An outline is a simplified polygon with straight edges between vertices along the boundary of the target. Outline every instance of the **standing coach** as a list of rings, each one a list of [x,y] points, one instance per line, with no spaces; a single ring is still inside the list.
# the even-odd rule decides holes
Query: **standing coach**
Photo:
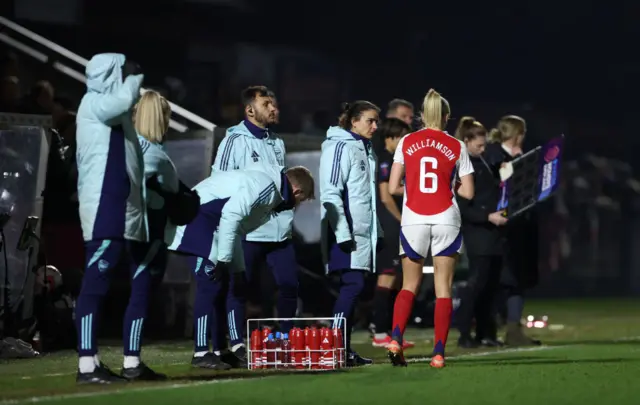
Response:
[[[244,108],[245,119],[237,125],[228,129],[225,137],[219,146],[212,170],[219,171],[242,170],[249,164],[263,163],[269,165],[285,166],[285,151],[284,142],[273,133],[270,127],[278,122],[278,111],[274,93],[264,86],[250,86],[243,91],[241,95]],[[293,318],[296,312],[298,287],[297,264],[292,238],[292,232],[294,211],[290,209],[273,215],[269,222],[248,234],[243,242],[243,247],[246,270],[246,277],[250,279],[255,272],[266,262],[273,272],[279,292],[277,307],[279,318]],[[246,348],[244,344],[245,306],[245,299],[236,295],[232,286],[229,290],[226,306],[232,356],[223,356],[224,361],[235,367],[246,367]],[[293,322],[283,322],[280,326],[284,331],[290,331]],[[224,342],[217,342],[223,346]]]
[[[470,274],[467,287],[462,294],[461,304],[457,312],[457,322],[460,333],[458,345],[465,348],[471,348],[481,346],[498,346],[502,344],[497,339],[497,328],[494,315],[493,305],[500,288],[500,276],[503,265],[503,226],[508,221],[496,209],[500,196],[499,177],[495,169],[483,155],[485,149],[487,132],[484,126],[472,117],[462,117],[456,131],[456,138],[464,142],[467,147],[474,170],[475,197],[470,201],[458,196],[457,200],[462,216],[462,232],[469,264]],[[476,320],[476,335],[472,337],[471,330],[474,316]]]

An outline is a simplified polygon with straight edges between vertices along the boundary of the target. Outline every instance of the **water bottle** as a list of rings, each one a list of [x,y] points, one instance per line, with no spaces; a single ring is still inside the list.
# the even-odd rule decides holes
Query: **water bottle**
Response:
[[[289,334],[285,333],[283,335],[282,343],[281,348],[282,346],[282,366],[285,368],[290,368],[291,364],[291,343],[289,339]]]
[[[276,343],[275,341],[272,333],[269,333],[265,347],[266,347],[267,353],[267,361],[266,368],[274,368],[274,367],[276,363]]]
[[[282,366],[282,336],[281,332],[276,332],[275,340],[276,356],[275,355],[276,368],[281,368]]]

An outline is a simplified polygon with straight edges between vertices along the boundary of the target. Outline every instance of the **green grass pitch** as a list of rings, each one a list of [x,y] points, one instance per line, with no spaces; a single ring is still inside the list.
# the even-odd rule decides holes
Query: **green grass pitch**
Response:
[[[432,330],[412,330],[407,337],[416,341],[417,347],[406,352],[412,363],[406,368],[392,368],[386,361],[384,349],[372,348],[365,333],[354,333],[355,347],[360,352],[377,360],[374,366],[339,372],[300,373],[236,370],[225,372],[209,372],[190,368],[191,343],[186,341],[145,346],[142,358],[154,368],[168,374],[172,380],[161,383],[132,383],[124,385],[79,387],[75,384],[76,357],[73,352],[56,353],[37,359],[0,362],[0,405],[39,402],[50,404],[100,404],[125,403],[186,405],[215,403],[227,405],[238,404],[406,404],[541,405],[640,404],[640,300],[607,300],[531,301],[524,312],[549,316],[550,324],[563,326],[529,331],[545,343],[542,347],[519,349],[515,348],[460,350],[456,347],[457,334],[453,330],[450,336],[447,367],[440,370],[429,369],[426,357],[431,351]],[[116,371],[122,360],[119,347],[105,347],[102,353],[103,360]]]

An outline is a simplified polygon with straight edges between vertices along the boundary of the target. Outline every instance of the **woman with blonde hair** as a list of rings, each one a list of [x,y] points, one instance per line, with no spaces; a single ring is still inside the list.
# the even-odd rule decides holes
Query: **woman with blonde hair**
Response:
[[[134,125],[143,155],[144,165],[144,176],[146,188],[147,220],[148,224],[150,247],[145,259],[146,267],[141,266],[133,277],[132,283],[146,283],[145,287],[139,289],[142,293],[132,296],[132,300],[140,300],[139,305],[145,309],[143,316],[131,325],[124,325],[131,328],[130,353],[124,359],[137,364],[141,374],[158,375],[141,362],[139,352],[143,323],[147,313],[150,293],[153,286],[161,282],[166,264],[166,251],[167,241],[171,242],[175,234],[176,225],[180,225],[184,218],[177,220],[173,212],[181,191],[181,186],[175,166],[163,147],[164,138],[169,128],[171,110],[167,100],[155,91],[146,91],[134,108]]]
[[[175,194],[179,189],[179,180],[175,166],[166,152],[163,145],[165,135],[169,128],[171,111],[168,101],[156,91],[147,91],[142,96],[135,108],[134,117],[134,124],[143,154],[146,189],[146,199],[148,211],[148,223],[151,243],[159,243],[165,239],[172,241],[175,227],[168,223],[165,202],[162,195],[166,193]],[[165,227],[168,232],[165,238]]]
[[[505,290],[506,298],[506,305],[507,331],[505,339],[505,343],[510,346],[520,346],[539,345],[540,341],[526,336],[522,330],[520,321],[524,310],[524,291],[536,285],[538,280],[538,229],[536,212],[534,208],[513,219],[507,224],[505,231],[504,268],[500,276],[500,281]],[[497,174],[500,167],[523,154],[522,146],[527,130],[526,121],[521,117],[514,115],[508,115],[501,118],[494,129],[490,131],[488,144],[484,155],[487,162]]]
[[[147,91],[143,95],[135,108],[134,123],[143,154],[146,186],[146,198],[148,210],[148,221],[150,242],[163,245],[161,251],[166,247],[164,242],[171,242],[175,235],[176,225],[186,225],[196,216],[199,209],[199,198],[196,192],[191,190],[180,181],[175,166],[166,151],[163,144],[169,127],[171,111],[168,101],[156,91]]]
[[[500,144],[504,151],[512,157],[522,154],[522,146],[526,131],[526,121],[521,117],[514,115],[508,115],[501,118],[495,128],[491,130],[488,136],[488,142],[493,143]]]
[[[436,295],[434,339],[435,343],[431,366],[437,368],[444,368],[444,355],[452,316],[452,289],[453,275],[459,251],[462,247],[461,218],[452,186],[453,175],[457,175],[460,183],[456,194],[470,201],[474,196],[473,169],[465,143],[444,132],[450,113],[450,103],[432,88],[424,98],[422,118],[425,129],[403,136],[394,152],[394,161],[389,179],[389,192],[393,195],[401,195],[404,189],[404,205],[401,217],[400,244],[403,278],[402,289],[396,298],[393,317],[392,340],[387,347],[390,360],[394,366],[406,366],[402,348],[403,336],[407,322],[412,310],[416,292],[421,284],[425,259],[430,251],[433,258],[435,291]]]

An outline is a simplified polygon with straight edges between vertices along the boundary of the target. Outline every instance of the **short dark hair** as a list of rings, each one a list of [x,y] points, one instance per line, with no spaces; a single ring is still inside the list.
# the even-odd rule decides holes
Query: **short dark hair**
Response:
[[[373,142],[376,152],[382,150],[385,146],[385,140],[399,138],[411,132],[412,130],[410,125],[397,118],[385,118],[382,122],[374,134],[373,138]]]
[[[398,118],[386,118],[381,124],[376,132],[376,135],[383,139],[391,138],[392,139],[401,137],[411,132],[411,126]]]
[[[406,100],[397,98],[389,102],[387,109],[389,113],[390,112],[396,111],[400,106],[406,107],[414,111],[414,107],[412,103]]]
[[[343,103],[342,106],[341,113],[339,117],[339,125],[342,129],[349,130],[352,128],[352,120],[360,118],[364,112],[374,110],[379,113],[380,109],[374,104],[368,101],[359,100],[351,103]]]
[[[272,97],[268,94],[273,93],[265,86],[257,85],[255,86],[250,86],[245,89],[241,92],[241,101],[244,107],[246,107],[252,103],[258,97]]]
[[[270,90],[268,90],[267,93],[267,97],[271,98],[276,99],[276,96],[274,91]]]

